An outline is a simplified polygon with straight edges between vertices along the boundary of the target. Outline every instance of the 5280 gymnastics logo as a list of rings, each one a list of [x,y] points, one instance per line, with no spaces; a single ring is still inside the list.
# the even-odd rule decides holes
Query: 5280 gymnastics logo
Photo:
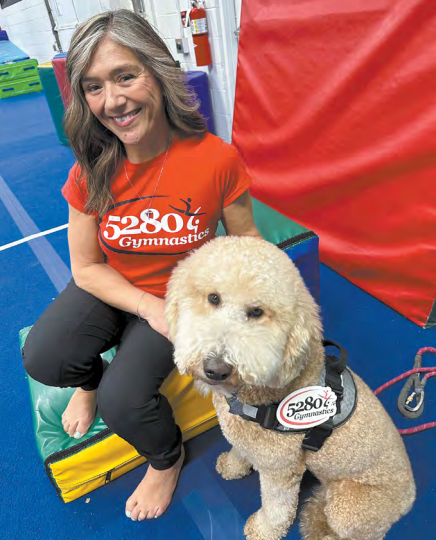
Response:
[[[100,223],[100,239],[105,246],[111,250],[119,252],[151,254],[159,246],[158,252],[163,253],[176,251],[180,253],[180,247],[175,250],[169,246],[183,246],[182,251],[188,251],[194,248],[196,244],[203,241],[209,235],[210,229],[201,225],[202,217],[207,214],[201,211],[201,205],[195,211],[191,211],[192,202],[190,198],[186,200],[179,199],[180,204],[165,206],[170,211],[162,210],[163,204],[159,205],[161,210],[149,207],[149,201],[145,198],[118,203],[110,207]],[[166,196],[156,196],[152,202],[155,203]]]
[[[297,390],[285,397],[279,405],[276,415],[278,422],[290,430],[298,430],[319,425],[335,415],[337,411],[336,401],[337,397],[330,387],[312,386]]]

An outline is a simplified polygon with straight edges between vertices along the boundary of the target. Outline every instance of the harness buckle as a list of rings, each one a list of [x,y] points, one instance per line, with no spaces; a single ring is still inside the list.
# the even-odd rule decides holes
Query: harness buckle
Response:
[[[340,377],[340,381],[337,385],[335,380],[335,382],[331,380],[328,381],[328,386],[330,386],[332,390],[337,396],[340,400],[343,398],[344,394],[344,389],[342,379],[342,374]]]
[[[326,439],[332,434],[333,428],[333,422],[331,418],[324,423],[310,429],[306,434],[303,441],[302,446],[303,449],[308,450],[315,452],[319,451],[323,445]]]
[[[262,411],[261,415],[259,419],[259,424],[266,429],[273,429],[276,423],[276,418],[277,406],[265,406]]]

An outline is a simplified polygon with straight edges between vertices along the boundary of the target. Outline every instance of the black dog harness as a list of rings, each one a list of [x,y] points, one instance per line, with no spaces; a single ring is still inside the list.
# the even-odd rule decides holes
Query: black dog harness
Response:
[[[331,435],[332,431],[345,423],[353,415],[357,401],[357,391],[352,374],[347,368],[347,352],[340,345],[328,340],[323,340],[324,347],[333,346],[339,350],[339,357],[332,355],[325,355],[325,364],[319,382],[320,386],[330,387],[337,397],[336,404],[336,414],[323,423],[311,428],[294,429],[286,427],[277,420],[277,409],[281,403],[276,403],[257,407],[242,403],[234,396],[227,399],[229,406],[229,412],[240,416],[246,420],[258,423],[264,428],[287,434],[306,433],[302,445],[304,449],[316,452],[322,447],[326,439]]]

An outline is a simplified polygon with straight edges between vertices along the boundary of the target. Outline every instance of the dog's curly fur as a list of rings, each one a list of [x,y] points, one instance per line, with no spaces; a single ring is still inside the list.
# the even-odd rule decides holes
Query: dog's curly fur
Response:
[[[284,252],[263,240],[249,237],[225,237],[212,240],[179,264],[172,276],[167,296],[167,320],[175,351],[175,361],[180,372],[193,375],[202,391],[211,390],[221,429],[234,448],[218,457],[217,470],[226,479],[243,478],[254,468],[260,475],[262,507],[248,519],[244,531],[248,540],[277,540],[284,537],[295,518],[302,475],[307,468],[320,480],[320,486],[303,508],[300,522],[304,540],[381,540],[393,524],[409,511],[415,499],[415,483],[403,442],[385,409],[364,382],[354,373],[358,398],[356,410],[350,420],[334,432],[317,453],[302,450],[303,434],[280,434],[231,414],[225,396],[236,392],[240,401],[256,406],[280,401],[296,389],[318,384],[324,361],[321,324],[317,305],[305,286],[297,269]],[[232,367],[232,373],[224,383],[215,384],[206,377],[203,362],[211,356]],[[209,294],[217,294],[220,300],[217,306],[208,301]],[[262,308],[263,316],[249,316],[254,308]]]

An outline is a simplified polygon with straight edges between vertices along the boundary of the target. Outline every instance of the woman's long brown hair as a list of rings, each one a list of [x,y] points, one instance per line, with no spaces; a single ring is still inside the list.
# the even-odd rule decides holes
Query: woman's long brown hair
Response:
[[[125,155],[124,146],[118,138],[100,123],[90,110],[84,95],[81,80],[91,61],[93,53],[102,39],[107,37],[119,44],[129,48],[152,74],[158,82],[162,91],[166,113],[170,126],[183,136],[193,136],[203,134],[207,131],[206,121],[198,111],[199,103],[186,85],[186,76],[176,64],[165,43],[146,20],[129,10],[118,10],[95,15],[80,25],[75,32],[72,38],[66,64],[67,74],[71,87],[71,100],[64,117],[64,128],[72,149],[76,156],[81,172],[79,181],[84,174],[88,191],[88,200],[85,211],[103,215],[112,201],[111,180],[117,168]]]

